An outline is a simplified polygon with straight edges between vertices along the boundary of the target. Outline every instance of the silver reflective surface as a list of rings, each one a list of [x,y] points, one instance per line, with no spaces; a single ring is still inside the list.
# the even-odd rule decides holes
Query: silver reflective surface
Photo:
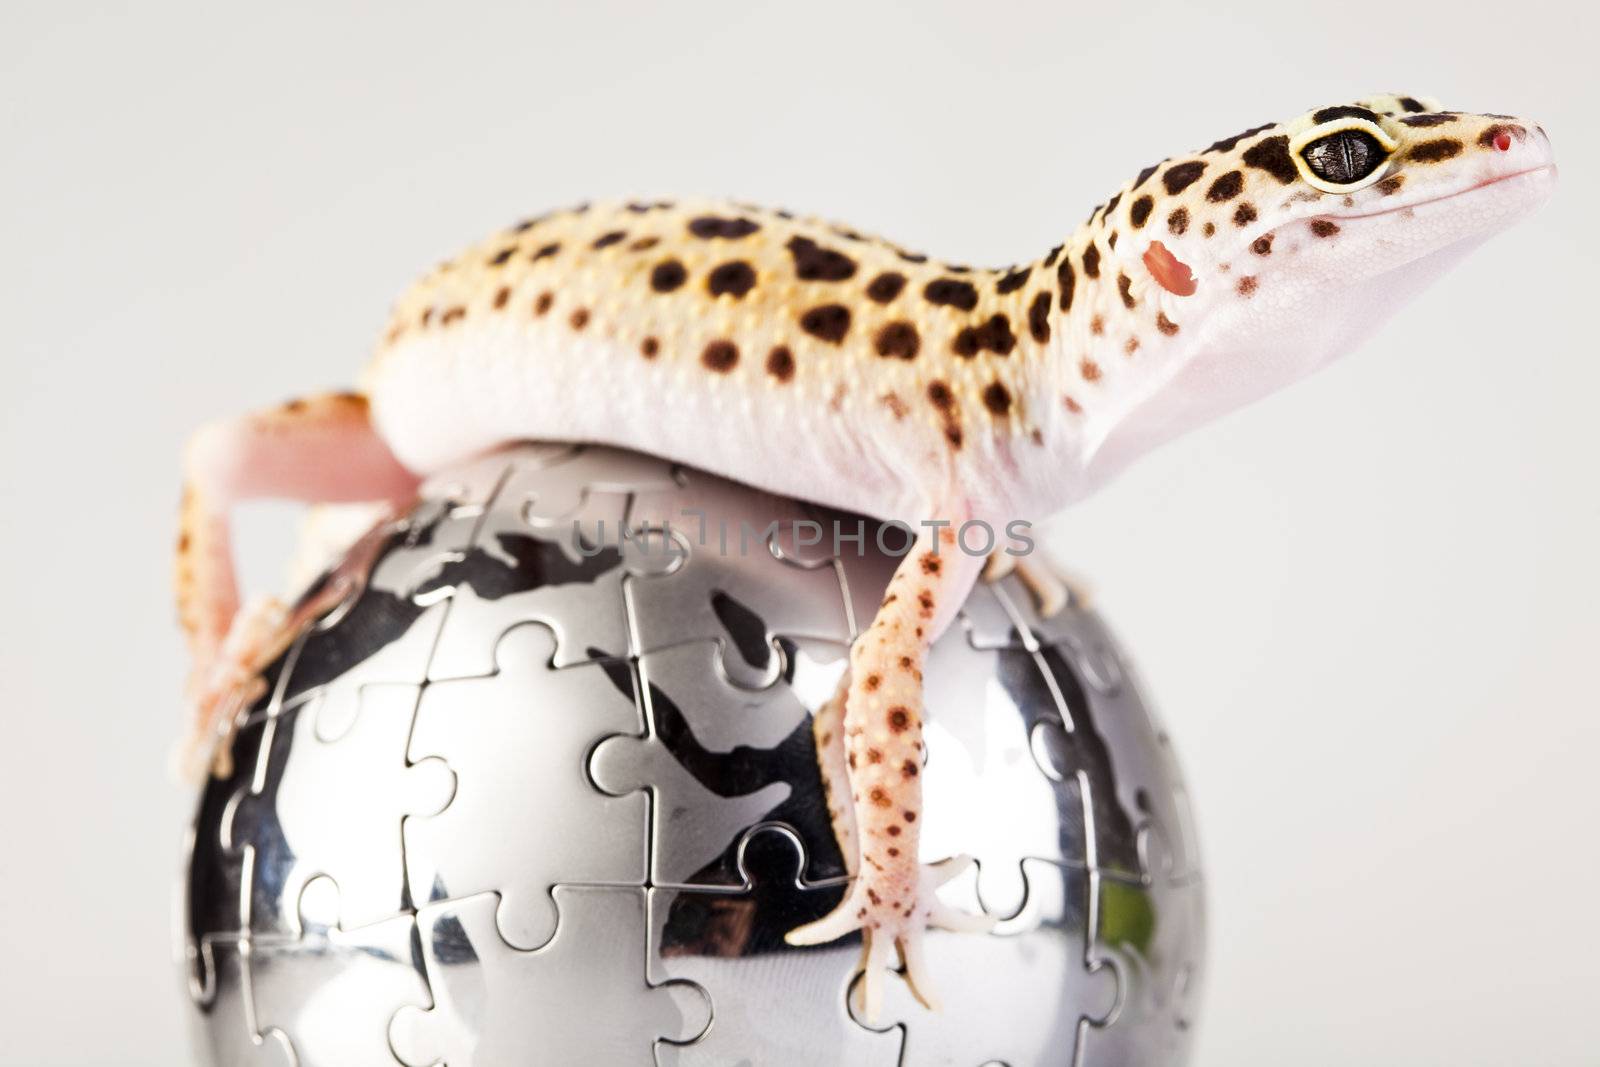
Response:
[[[825,816],[809,718],[834,690],[853,634],[870,620],[893,561],[769,536],[829,515],[618,450],[526,445],[431,482],[414,514],[390,527],[372,572],[268,671],[270,694],[248,712],[234,740],[235,775],[204,787],[193,831],[179,934],[191,996],[195,1056],[201,1064],[476,1065],[551,1063],[726,1065],[1125,1065],[1182,1063],[1187,1057],[1204,947],[1202,886],[1182,777],[1122,655],[1095,615],[1075,607],[1041,622],[1018,584],[980,587],[927,663],[926,858],[970,852],[980,863],[945,891],[951,900],[1001,919],[990,936],[931,933],[927,951],[944,1007],[930,1014],[896,986],[874,1027],[854,1018],[848,997],[860,942],[792,949],[782,934],[827,912],[841,896],[844,868]],[[618,540],[618,524],[659,531],[650,544]]]

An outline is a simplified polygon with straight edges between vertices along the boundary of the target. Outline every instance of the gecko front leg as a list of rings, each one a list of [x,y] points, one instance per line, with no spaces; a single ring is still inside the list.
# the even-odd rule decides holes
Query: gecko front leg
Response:
[[[983,559],[962,553],[949,526],[935,533],[926,527],[898,566],[874,621],[851,648],[842,716],[838,716],[838,695],[825,706],[818,722],[819,761],[828,787],[838,837],[855,876],[845,900],[826,917],[790,932],[786,940],[795,945],[824,944],[859,929],[864,933],[862,1011],[873,1022],[881,1009],[885,977],[898,953],[913,993],[929,1008],[935,1004],[921,944],[926,927],[986,931],[993,923],[988,916],[964,914],[939,902],[936,889],[965,867],[965,858],[933,865],[920,863],[923,686],[922,669],[927,649],[949,623],[982,568]],[[841,762],[849,787],[848,819],[836,786]]]

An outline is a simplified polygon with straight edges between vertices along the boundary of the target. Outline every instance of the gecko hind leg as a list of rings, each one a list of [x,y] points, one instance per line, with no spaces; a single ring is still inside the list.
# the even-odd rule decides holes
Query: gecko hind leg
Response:
[[[303,620],[332,605],[323,601],[334,593],[316,594],[291,611],[275,600],[260,600],[240,612],[229,516],[232,505],[249,500],[278,498],[313,503],[381,502],[397,508],[414,499],[418,480],[398,462],[372,426],[366,398],[352,394],[323,394],[203,428],[192,439],[185,453],[185,482],[175,574],[179,614],[193,659],[187,694],[191,722],[174,761],[177,771],[190,779],[201,777],[217,752],[218,770],[227,770],[227,740],[238,713],[261,695],[260,670],[283,650]]]
[[[996,551],[990,555],[983,573],[984,582],[997,582],[1015,573],[1033,596],[1037,610],[1042,618],[1051,618],[1064,609],[1069,603],[1085,609],[1089,604],[1092,596],[1082,581],[1039,553],[1022,556],[1012,555],[1004,551]]]

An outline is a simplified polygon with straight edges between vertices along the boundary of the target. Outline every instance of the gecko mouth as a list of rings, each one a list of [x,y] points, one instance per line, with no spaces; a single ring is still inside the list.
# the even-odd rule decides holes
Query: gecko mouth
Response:
[[[1381,217],[1467,196],[1487,188],[1535,175],[1555,175],[1557,166],[1553,163],[1548,163],[1495,177],[1460,190],[1412,203],[1359,214],[1329,216],[1342,222]]]

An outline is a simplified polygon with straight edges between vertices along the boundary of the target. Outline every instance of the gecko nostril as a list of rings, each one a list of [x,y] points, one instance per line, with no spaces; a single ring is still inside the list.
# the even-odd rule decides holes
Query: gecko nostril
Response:
[[[1509,132],[1502,130],[1495,135],[1493,139],[1493,144],[1496,149],[1501,152],[1505,152],[1509,151],[1512,145],[1512,138]]]

